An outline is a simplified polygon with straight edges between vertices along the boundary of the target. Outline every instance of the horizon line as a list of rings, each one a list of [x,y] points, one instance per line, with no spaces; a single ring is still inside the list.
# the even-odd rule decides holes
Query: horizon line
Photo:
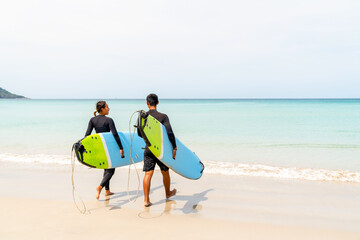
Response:
[[[158,100],[360,100],[360,98],[162,98]],[[97,99],[106,100],[147,100],[144,98],[0,98],[0,99],[19,100],[99,100]]]

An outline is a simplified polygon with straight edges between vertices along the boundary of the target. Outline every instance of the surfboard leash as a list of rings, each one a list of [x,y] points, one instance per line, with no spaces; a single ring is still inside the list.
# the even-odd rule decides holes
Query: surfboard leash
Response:
[[[128,197],[128,201],[132,203],[135,203],[138,197],[139,192],[140,188],[140,179],[136,165],[132,157],[132,153],[133,141],[136,129],[136,127],[134,124],[133,133],[132,133],[131,129],[131,123],[133,116],[137,113],[139,113],[140,114],[142,110],[138,110],[140,111],[135,111],[131,116],[129,122],[129,126],[130,144],[130,156],[128,174],[128,180],[127,189]],[[136,196],[134,200],[132,201],[130,197],[129,184],[130,186],[130,175],[131,165],[134,165],[134,169],[135,168],[138,180],[138,187]]]
[[[72,183],[72,191],[73,201],[76,207],[81,214],[85,214],[86,212],[90,213],[90,211],[88,211],[84,202],[79,193],[76,191],[74,179],[75,161],[76,154],[74,149],[75,149],[73,144],[71,155],[71,159],[72,173],[71,179]],[[80,208],[77,203],[75,197],[75,193],[80,200],[81,200],[83,207],[83,209]]]

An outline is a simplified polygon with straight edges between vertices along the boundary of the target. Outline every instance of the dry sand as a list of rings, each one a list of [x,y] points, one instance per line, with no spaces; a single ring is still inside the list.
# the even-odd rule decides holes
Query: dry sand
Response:
[[[23,165],[0,163],[0,184],[4,186],[0,194],[0,239],[95,239],[112,237],[119,239],[217,239],[225,238],[246,239],[360,239],[360,184],[355,184],[281,180],[266,178],[257,178],[211,175],[205,174],[200,180],[194,181],[183,178],[172,172],[172,187],[178,188],[178,194],[169,201],[165,200],[160,171],[156,171],[152,183],[151,201],[155,204],[149,208],[142,207],[143,196],[141,190],[135,203],[129,203],[127,193],[127,169],[117,169],[111,183],[111,188],[116,194],[106,199],[102,194],[98,202],[95,198],[95,188],[101,180],[102,170],[88,169],[78,165],[75,173],[76,187],[88,210],[87,214],[80,214],[73,203],[70,166],[57,166]],[[136,197],[137,179],[134,171],[131,171],[130,197],[133,201]],[[141,182],[144,173],[139,171]]]

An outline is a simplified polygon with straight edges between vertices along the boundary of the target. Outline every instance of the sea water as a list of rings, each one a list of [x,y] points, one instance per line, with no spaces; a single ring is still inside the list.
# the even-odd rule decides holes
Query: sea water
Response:
[[[161,100],[157,110],[168,115],[175,135],[200,157],[206,166],[205,174],[220,174],[320,180],[324,180],[360,183],[360,99],[319,99],[315,100],[305,99],[276,100],[272,99],[246,100]],[[32,163],[36,166],[47,164],[70,164],[70,156],[72,144],[84,136],[89,120],[93,115],[97,100],[34,100],[24,99],[10,100],[0,99],[0,162],[23,162]],[[136,115],[129,125],[130,116],[137,110],[147,110],[146,100],[107,100],[110,110],[109,117],[113,118],[118,131],[126,131],[135,123]]]

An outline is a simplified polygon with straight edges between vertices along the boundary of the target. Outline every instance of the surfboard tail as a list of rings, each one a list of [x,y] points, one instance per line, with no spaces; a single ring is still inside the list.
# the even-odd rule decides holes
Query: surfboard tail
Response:
[[[203,174],[203,172],[205,168],[204,164],[200,161],[201,166],[202,164],[202,169],[200,173]]]
[[[145,126],[146,126],[148,114],[143,110],[142,109],[139,113],[139,115],[137,121],[137,125],[133,126],[135,127],[139,130],[140,136],[141,137],[143,138],[145,142],[147,147],[150,147],[151,145],[151,144],[146,135],[144,131]]]
[[[88,164],[83,161],[84,157],[83,159],[83,154],[86,150],[84,146],[81,143],[82,139],[80,140],[73,144],[72,148],[72,151],[76,152],[75,153],[75,155],[77,159],[80,163],[89,167],[90,167],[94,168],[95,167]]]

